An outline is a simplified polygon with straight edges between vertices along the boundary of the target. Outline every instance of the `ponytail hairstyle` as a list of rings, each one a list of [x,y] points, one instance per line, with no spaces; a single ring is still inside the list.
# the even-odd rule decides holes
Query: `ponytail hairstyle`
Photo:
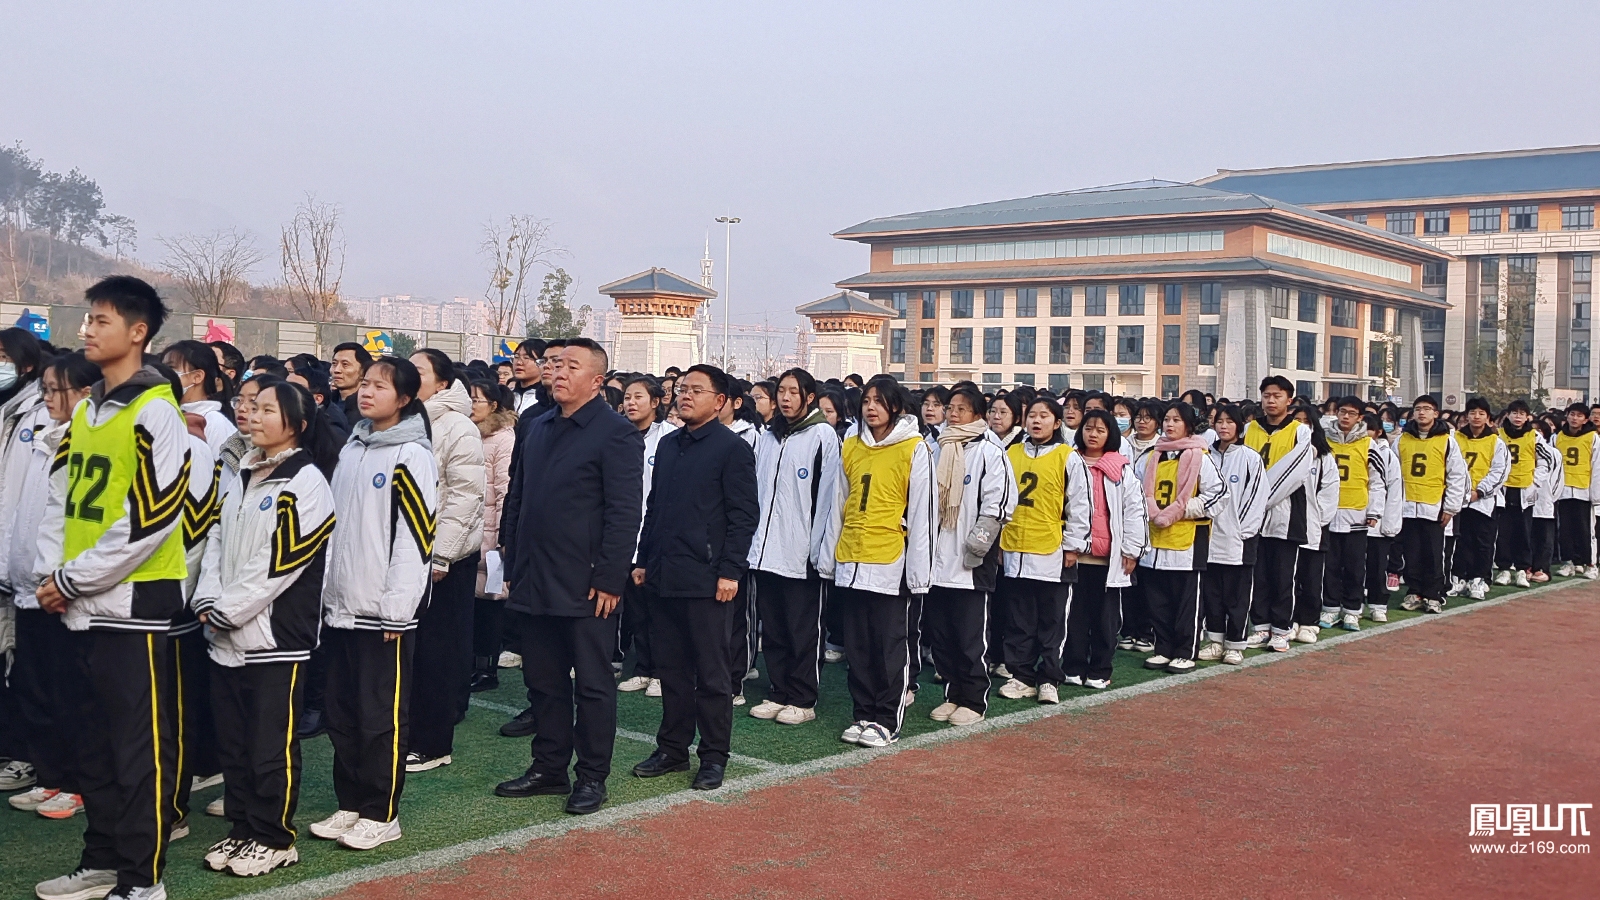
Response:
[[[457,367],[447,354],[435,348],[430,348],[417,349],[413,355],[421,355],[427,358],[432,369],[435,378],[441,385],[441,390],[448,389],[458,378]]]
[[[420,389],[420,374],[415,365],[406,359],[385,356],[376,359],[366,371],[369,375],[375,368],[383,367],[387,369],[398,396],[406,396],[410,401],[400,410],[401,420],[420,415],[427,437],[432,440],[431,424],[424,405],[418,397]]]
[[[308,389],[293,382],[274,380],[261,386],[260,393],[273,390],[283,422],[297,437],[297,444],[310,458],[325,478],[331,479],[342,447],[328,423],[325,415],[315,402],[314,396]]]
[[[175,356],[191,369],[202,373],[202,386],[206,399],[219,402],[226,406],[232,395],[231,383],[223,372],[213,349],[205,343],[195,340],[181,340],[170,345],[161,352],[162,361]]]
[[[636,384],[641,386],[655,403],[656,408],[654,421],[658,422],[665,419],[667,412],[665,404],[665,390],[661,382],[651,375],[635,375],[624,382],[623,393]]]
[[[1289,414],[1292,418],[1298,411],[1307,413],[1307,424],[1311,432],[1311,444],[1319,457],[1331,455],[1332,451],[1321,423],[1321,416],[1316,408],[1307,404],[1298,402],[1290,405]]]
[[[1180,399],[1168,403],[1157,421],[1164,423],[1164,418],[1167,412],[1177,411],[1185,425],[1190,436],[1197,436],[1205,429],[1203,412],[1190,403]]]

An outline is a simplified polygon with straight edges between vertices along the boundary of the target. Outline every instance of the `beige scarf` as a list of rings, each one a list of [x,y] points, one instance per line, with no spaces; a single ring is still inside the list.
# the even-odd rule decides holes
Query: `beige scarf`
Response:
[[[940,501],[939,524],[940,529],[954,530],[960,512],[966,471],[965,448],[968,442],[984,434],[988,427],[984,421],[980,420],[962,425],[947,425],[939,434],[938,443],[942,449],[935,469]]]

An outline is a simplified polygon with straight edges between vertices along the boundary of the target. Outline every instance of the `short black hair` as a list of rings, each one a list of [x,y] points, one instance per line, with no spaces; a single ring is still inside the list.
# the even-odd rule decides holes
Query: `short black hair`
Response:
[[[124,320],[130,323],[143,322],[147,325],[146,345],[156,337],[169,314],[169,310],[153,287],[138,277],[124,275],[114,275],[105,278],[85,290],[85,298],[91,305],[104,304],[112,306]]]
[[[1586,416],[1589,414],[1589,408],[1584,403],[1575,401],[1567,406],[1564,413],[1569,415],[1574,412],[1580,413]]]
[[[1531,410],[1528,403],[1524,400],[1519,398],[1511,401],[1507,406],[1503,413],[1508,413],[1518,411],[1531,414]]]
[[[730,396],[731,380],[725,371],[713,365],[701,363],[691,366],[682,374],[686,375],[697,372],[704,375],[710,380],[713,390],[725,396]]]
[[[544,354],[546,347],[546,342],[538,338],[529,338],[520,342],[513,352],[513,356],[520,353],[531,359],[538,359]]]
[[[964,381],[956,384],[951,391],[951,399],[960,396],[965,397],[977,416],[981,418],[987,415],[989,402],[981,390],[973,383],[969,381]]]
[[[1485,398],[1480,396],[1469,399],[1466,404],[1464,411],[1469,412],[1475,409],[1481,410],[1491,417],[1493,416],[1493,411],[1489,401]]]
[[[1438,400],[1432,394],[1423,394],[1413,400],[1412,405],[1413,411],[1417,406],[1424,405],[1432,407],[1437,411],[1441,408]]]
[[[330,359],[337,356],[341,351],[350,351],[364,370],[373,362],[373,357],[362,344],[354,342],[343,342],[334,347]]]
[[[1083,419],[1074,436],[1074,443],[1077,450],[1081,453],[1086,450],[1083,426],[1092,420],[1100,420],[1109,432],[1102,452],[1109,453],[1119,452],[1122,437],[1113,417],[1109,411],[1098,409],[1089,409],[1083,411]]]
[[[600,368],[602,372],[609,371],[609,355],[602,345],[592,339],[584,337],[576,337],[567,339],[548,342],[546,348],[546,353],[553,346],[585,349],[598,356],[601,363]]]
[[[1258,389],[1258,393],[1263,393],[1270,387],[1276,387],[1282,390],[1292,398],[1295,394],[1294,384],[1286,377],[1281,375],[1273,375],[1265,378],[1260,382]]]
[[[1366,405],[1357,397],[1353,395],[1348,395],[1339,397],[1334,400],[1336,410],[1347,406],[1359,410],[1364,410]]]
[[[287,369],[279,363],[273,362],[250,366],[252,371],[259,371],[255,378],[273,377],[281,380],[285,380],[289,373]]]
[[[208,342],[209,347],[221,352],[222,357],[221,368],[231,369],[236,373],[244,371],[246,367],[242,352],[233,344],[227,341],[216,340]]]

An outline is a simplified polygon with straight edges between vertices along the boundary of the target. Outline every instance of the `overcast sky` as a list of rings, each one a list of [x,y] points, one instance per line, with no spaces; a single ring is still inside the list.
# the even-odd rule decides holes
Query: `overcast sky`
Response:
[[[708,227],[722,287],[722,214],[743,217],[733,234],[733,321],[793,323],[792,307],[833,292],[833,282],[866,270],[866,248],[830,237],[832,231],[877,216],[1154,177],[1188,181],[1219,169],[1600,142],[1600,3],[1563,3],[901,3],[299,3],[246,4],[0,0],[6,40],[0,68],[0,142],[19,141],[53,169],[80,168],[102,185],[110,210],[136,219],[141,259],[160,260],[156,236],[225,227],[250,229],[272,253],[258,281],[275,276],[277,230],[306,190],[343,206],[348,237],[347,294],[481,295],[488,270],[477,250],[485,220],[518,212],[551,219],[587,303],[598,285],[655,265],[695,278]]]

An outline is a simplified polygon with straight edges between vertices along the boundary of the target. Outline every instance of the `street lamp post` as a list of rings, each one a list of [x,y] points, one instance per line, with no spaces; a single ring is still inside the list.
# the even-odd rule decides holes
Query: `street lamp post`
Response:
[[[725,371],[731,369],[731,355],[729,347],[729,326],[731,299],[731,225],[738,223],[742,220],[738,217],[721,216],[714,220],[725,225],[725,251],[724,274],[724,325],[723,329],[724,351],[722,366]]]

